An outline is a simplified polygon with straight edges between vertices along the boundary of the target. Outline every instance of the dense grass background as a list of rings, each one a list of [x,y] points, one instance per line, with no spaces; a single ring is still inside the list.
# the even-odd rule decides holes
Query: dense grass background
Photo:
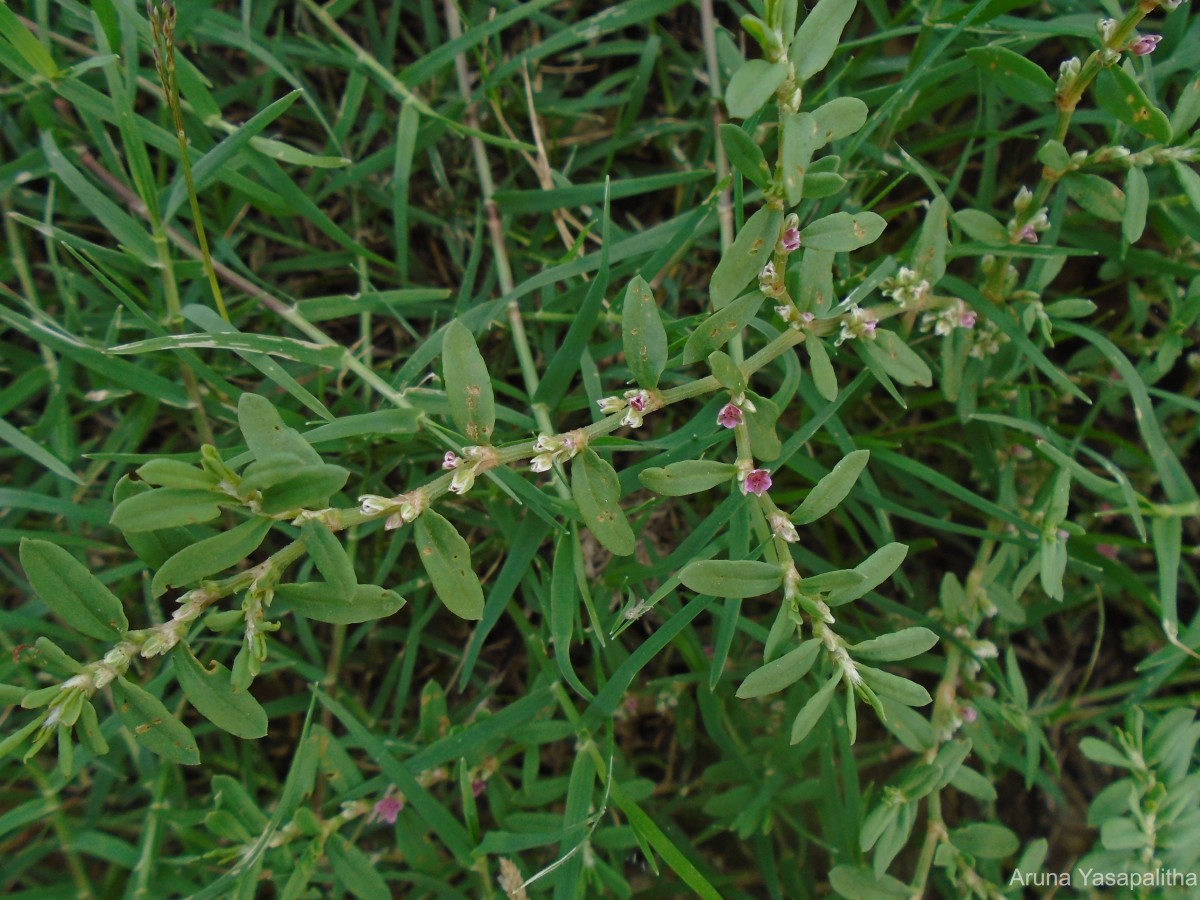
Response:
[[[496,387],[499,441],[529,441],[548,418],[559,432],[597,420],[596,400],[627,388],[618,302],[635,273],[653,284],[675,353],[708,308],[708,277],[760,195],[729,169],[715,129],[727,118],[717,98],[744,57],[757,57],[737,22],[752,6],[645,0],[608,4],[412,2],[181,3],[176,34],[183,121],[216,277],[241,343],[170,336],[221,331],[142,8],[125,0],[33,0],[6,5],[0,52],[0,418],[1,682],[32,689],[67,675],[33,640],[44,635],[84,663],[109,649],[46,613],[16,559],[21,537],[42,537],[70,550],[122,599],[136,628],[169,619],[172,596],[152,598],[149,569],[108,522],[118,481],[151,458],[197,461],[202,442],[238,456],[237,399],[246,391],[268,396],[301,433],[337,420],[316,447],[352,474],[332,506],[353,507],[359,494],[393,495],[428,482],[453,441],[438,357],[444,325],[457,316],[474,330]],[[488,602],[479,624],[449,616],[430,588],[408,530],[364,523],[344,535],[360,579],[400,591],[408,606],[377,624],[326,625],[286,614],[253,691],[271,718],[267,738],[243,742],[215,729],[182,702],[170,660],[143,660],[130,673],[194,727],[204,764],[187,768],[153,757],[98,703],[108,756],[10,753],[0,765],[0,890],[10,897],[242,895],[321,896],[378,891],[377,873],[396,896],[500,896],[501,858],[528,877],[566,856],[530,895],[800,897],[827,894],[833,867],[872,865],[859,836],[883,789],[913,764],[912,718],[862,716],[853,746],[840,708],[796,747],[787,742],[791,719],[815,687],[811,679],[772,699],[736,700],[736,685],[757,665],[779,601],[699,598],[671,579],[691,558],[751,550],[751,525],[740,493],[664,500],[640,488],[637,471],[685,457],[732,458],[729,435],[714,433],[717,396],[677,405],[596,445],[612,453],[639,541],[635,556],[616,559],[590,537],[563,539],[572,508],[549,479],[515,466],[438,505],[466,537]],[[811,571],[852,567],[889,540],[911,548],[897,576],[839,615],[841,634],[858,641],[919,623],[943,636],[937,650],[897,667],[933,691],[956,658],[950,698],[987,789],[946,788],[939,811],[950,826],[1000,821],[1055,872],[1101,847],[1091,801],[1122,772],[1079,745],[1139,716],[1191,735],[1196,665],[1163,637],[1164,602],[1177,578],[1181,643],[1195,648],[1197,501],[1187,473],[1195,472],[1200,409],[1195,323],[1200,309],[1200,182],[1186,152],[1147,165],[1148,221],[1139,241],[1060,188],[1051,193],[1050,230],[1015,257],[1025,295],[999,311],[1019,335],[993,357],[943,368],[940,339],[914,330],[911,342],[938,374],[934,387],[903,389],[904,407],[877,384],[850,346],[836,353],[839,400],[826,404],[791,353],[757,374],[754,387],[782,408],[775,501],[789,509],[849,450],[871,448],[870,467],[839,511],[802,530],[795,557]],[[873,210],[889,221],[881,241],[836,263],[839,298],[891,258],[906,265],[933,193],[1007,221],[1019,186],[1037,187],[1056,110],[1013,96],[965,51],[999,42],[1056,75],[1060,61],[1095,49],[1095,20],[1118,6],[1085,2],[889,3],[863,0],[828,70],[805,88],[805,108],[837,96],[860,97],[872,110],[865,128],[835,145],[848,186],[812,212]],[[1144,90],[1175,119],[1175,147],[1195,148],[1200,18],[1189,5],[1151,20],[1163,43],[1134,66]],[[1042,592],[1022,525],[1043,505],[1063,458],[1075,461],[1065,599]],[[1067,151],[1156,147],[1088,96],[1071,122]],[[936,864],[929,892],[959,896],[971,872],[1004,886],[1020,851]],[[987,282],[981,242],[956,228],[944,292],[971,298]],[[911,879],[926,833],[924,808],[889,872]],[[197,631],[201,657],[231,664],[239,635]],[[1193,736],[1149,783],[1176,784],[1194,767]],[[596,319],[583,350],[559,354],[571,324],[590,307]],[[394,827],[371,814],[393,784],[407,799]],[[973,605],[969,633],[944,611],[961,581]],[[770,111],[746,124],[773,160],[777,137]],[[1124,183],[1125,164],[1099,157],[1086,170]],[[779,325],[766,308],[746,350],[759,348]],[[30,720],[16,707],[0,713],[0,739]],[[680,385],[708,371],[671,366],[663,384]],[[297,532],[283,524],[263,548],[275,551]],[[657,605],[639,618],[625,613],[651,596]]]

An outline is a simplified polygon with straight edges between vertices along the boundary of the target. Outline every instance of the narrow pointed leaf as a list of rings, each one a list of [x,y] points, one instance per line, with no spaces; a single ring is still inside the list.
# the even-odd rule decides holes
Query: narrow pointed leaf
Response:
[[[842,678],[842,671],[839,667],[830,679],[810,698],[801,709],[793,722],[790,738],[790,743],[794,745],[800,742],[809,734],[829,705],[835,689]]]
[[[231,675],[228,669],[215,660],[206,668],[193,655],[188,644],[180,644],[172,654],[180,686],[195,709],[218,727],[238,737],[255,740],[266,735],[268,728],[267,715],[255,698],[246,691],[234,691],[231,684]]]
[[[771,184],[771,172],[760,146],[740,126],[730,123],[720,125],[719,133],[729,159],[741,174],[764,191]]]
[[[451,522],[432,510],[427,510],[416,520],[415,537],[420,558],[441,601],[453,613],[461,618],[472,620],[482,618],[484,599],[481,586],[472,566],[470,548]]]
[[[1120,65],[1103,68],[1096,82],[1096,99],[1102,108],[1154,142],[1169,143],[1172,139],[1172,126],[1165,113],[1153,104],[1136,80]]]
[[[843,212],[838,212],[817,220],[802,230],[801,235],[803,245],[808,248],[837,252],[849,252],[871,244],[881,235],[886,227],[886,221],[880,216],[871,212],[864,212],[853,215]]]
[[[353,564],[341,542],[326,525],[318,520],[312,519],[303,524],[301,531],[307,549],[316,567],[331,586],[348,596],[352,595],[358,583]]]
[[[152,752],[168,760],[186,765],[197,765],[200,761],[195,739],[189,728],[176,718],[161,701],[139,686],[123,678],[119,678],[113,685],[118,715],[140,743]]]
[[[781,62],[772,63],[761,59],[747,61],[734,74],[725,90],[725,102],[731,116],[737,118],[747,118],[755,113],[770,100],[775,91],[787,76],[787,66]]]
[[[237,502],[233,497],[202,490],[167,488],[159,488],[128,497],[117,505],[110,520],[112,524],[126,532],[145,532],[209,522],[220,514],[219,504],[231,505]]]
[[[894,661],[907,659],[921,654],[932,648],[938,642],[938,636],[929,629],[917,626],[903,629],[897,632],[885,635],[851,646],[849,650],[855,657],[878,661]]]
[[[744,699],[768,695],[785,689],[808,673],[815,661],[821,646],[820,640],[809,640],[783,656],[761,667],[748,675],[739,687],[736,694],[738,698]]]
[[[119,641],[130,628],[121,601],[100,582],[87,568],[64,549],[47,541],[22,538],[19,552],[21,564],[33,588],[49,608],[67,624],[81,633],[100,640]]]
[[[805,342],[805,346],[808,356],[814,385],[822,398],[829,402],[834,402],[838,395],[838,385],[836,375],[826,349],[821,339],[811,334]]]
[[[680,573],[680,580],[685,586],[699,594],[728,598],[745,598],[759,596],[776,590],[782,582],[782,571],[778,564],[747,560],[705,560],[690,563]]]
[[[966,54],[971,61],[986,77],[987,83],[994,85],[1006,95],[1020,102],[1036,107],[1050,104],[1053,100],[1056,88],[1054,82],[1041,66],[1024,56],[1004,47],[993,46],[967,49]]]
[[[276,589],[276,597],[283,601],[296,614],[308,619],[336,624],[354,624],[381,619],[392,615],[405,605],[405,598],[392,591],[373,584],[359,584],[349,594],[326,582],[311,582],[303,584],[283,584]]]
[[[804,82],[821,71],[827,66],[840,42],[843,31],[856,7],[856,0],[819,0],[802,22],[792,42],[789,54],[795,66],[795,76],[798,81]]]
[[[807,524],[823,516],[838,506],[851,491],[869,459],[870,451],[865,449],[853,451],[845,457],[825,476],[813,488],[791,518],[798,525]]]
[[[865,682],[881,696],[889,698],[907,706],[917,707],[929,704],[932,698],[924,687],[910,680],[885,671],[867,666],[859,665],[858,670]]]
[[[899,335],[889,329],[878,329],[875,333],[875,340],[862,343],[864,348],[895,381],[906,386],[917,385],[927,387],[932,386],[932,373],[929,367],[919,355],[909,347]]]
[[[752,215],[745,223],[732,244],[724,254],[714,271],[710,283],[710,300],[714,308],[719,310],[740,294],[752,278],[756,277],[770,259],[779,235],[784,212],[764,206]],[[707,351],[698,355],[696,359],[703,359],[714,347],[710,347]]]
[[[643,388],[656,389],[667,359],[667,337],[653,292],[645,280],[639,274],[630,282],[625,295],[622,314],[623,345],[627,364],[636,383]]]
[[[443,374],[451,416],[456,426],[475,444],[486,444],[490,442],[495,423],[495,404],[491,381],[486,364],[471,332],[463,323],[455,319],[446,329],[443,345]]]
[[[737,299],[715,312],[696,327],[686,342],[683,353],[684,364],[691,364],[707,358],[714,351],[723,346],[735,335],[741,332],[754,318],[764,301],[764,296],[756,290]]]
[[[290,453],[297,457],[306,465],[320,465],[322,461],[318,453],[293,429],[285,425],[273,404],[264,397],[251,393],[245,393],[239,398],[238,415],[239,426],[250,450],[258,460],[277,454]]]
[[[155,574],[152,584],[152,596],[159,597],[169,589],[193,584],[208,576],[232,567],[250,556],[259,546],[271,528],[272,522],[266,519],[252,519],[226,531],[185,547],[165,562]]]
[[[573,460],[571,490],[583,520],[604,548],[619,556],[632,555],[636,545],[636,539],[624,511],[619,505],[620,485],[615,470],[589,447]]]
[[[736,468],[733,464],[712,460],[688,460],[670,464],[665,467],[648,468],[639,473],[639,480],[644,487],[664,496],[683,496],[711,490],[720,485],[727,483],[736,476]]]

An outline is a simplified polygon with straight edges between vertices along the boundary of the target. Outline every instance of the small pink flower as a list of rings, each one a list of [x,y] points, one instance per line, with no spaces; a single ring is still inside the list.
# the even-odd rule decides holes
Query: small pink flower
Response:
[[[486,782],[481,779],[472,780],[472,792],[474,797],[478,798],[484,791],[486,787]]]
[[[1034,244],[1038,244],[1038,237],[1037,232],[1031,223],[1023,228],[1019,235],[1019,239],[1024,242]]]
[[[455,469],[458,465],[460,461],[459,457],[452,451],[448,451],[444,456],[442,466],[443,469],[448,470]]]
[[[1119,549],[1117,546],[1109,544],[1098,544],[1096,547],[1098,553],[1111,560],[1117,560],[1119,553]]]
[[[385,796],[376,803],[374,809],[374,814],[377,818],[390,824],[395,824],[399,813],[403,808],[404,805],[403,800],[395,796]]]
[[[645,412],[647,405],[647,399],[640,393],[633,395],[629,400],[629,407],[637,413],[641,413]]]
[[[736,405],[730,402],[719,411],[717,418],[718,425],[728,429],[733,429],[742,424],[743,420],[743,411]]]
[[[973,329],[977,320],[977,314],[973,311],[968,310],[968,311],[962,313],[959,318],[959,326],[964,329]]]
[[[1162,39],[1161,35],[1150,34],[1141,36],[1131,43],[1128,49],[1133,54],[1139,56],[1144,56],[1153,53],[1157,45]]]
[[[751,493],[760,496],[768,491],[772,485],[772,480],[769,472],[765,469],[754,469],[747,474],[742,486],[744,493]]]
[[[785,229],[780,239],[779,245],[782,250],[786,252],[793,252],[799,249],[801,245],[801,236],[799,230],[794,227]]]
[[[869,336],[873,335],[877,327],[877,321],[868,319],[862,323],[862,329],[865,336]]]
[[[972,706],[968,705],[964,705],[961,710],[963,719],[967,724],[974,723],[978,718],[978,711]]]

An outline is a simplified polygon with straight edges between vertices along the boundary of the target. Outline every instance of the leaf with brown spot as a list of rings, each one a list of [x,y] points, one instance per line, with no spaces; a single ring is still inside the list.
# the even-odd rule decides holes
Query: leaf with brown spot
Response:
[[[469,546],[452,523],[436,512],[427,509],[416,521],[415,538],[421,561],[439,598],[450,611],[461,618],[472,620],[480,619],[483,613],[484,599],[480,583],[473,569]]]
[[[144,689],[121,677],[113,685],[117,711],[125,725],[142,745],[163,758],[186,765],[197,765],[200,761],[195,739],[190,730],[184,723],[175,718],[162,702]]]
[[[479,444],[489,444],[495,423],[495,402],[487,366],[472,334],[461,322],[454,320],[446,329],[443,344],[443,375],[451,416],[456,426],[473,442]]]

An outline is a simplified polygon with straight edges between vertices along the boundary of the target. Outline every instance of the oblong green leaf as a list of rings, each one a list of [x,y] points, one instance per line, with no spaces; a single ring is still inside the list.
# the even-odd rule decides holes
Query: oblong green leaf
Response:
[[[817,220],[804,228],[801,233],[802,244],[807,248],[837,252],[849,252],[871,244],[882,234],[886,227],[886,221],[880,216],[871,212],[864,212],[852,215],[844,212],[838,212]]]
[[[903,629],[899,631],[862,642],[849,647],[849,652],[857,657],[877,661],[894,661],[907,659],[921,654],[932,648],[938,641],[938,635],[929,629],[918,626]]]
[[[353,564],[341,542],[325,524],[315,519],[310,519],[302,525],[301,533],[310,556],[318,570],[334,588],[347,595],[352,595],[358,583]]]
[[[110,520],[111,524],[126,532],[144,532],[209,522],[220,514],[219,505],[232,505],[238,501],[229,496],[201,490],[169,488],[159,488],[127,497],[117,505]]]
[[[156,573],[152,582],[152,595],[158,598],[169,589],[189,585],[217,572],[230,568],[248,557],[259,547],[272,525],[271,520],[258,518],[247,521],[231,529],[185,547],[165,562]]]
[[[1131,74],[1119,65],[1103,68],[1096,83],[1096,98],[1101,107],[1146,137],[1161,143],[1170,143],[1173,134],[1171,124],[1165,113],[1154,105]]]
[[[990,215],[979,210],[965,209],[954,213],[952,217],[955,224],[971,238],[982,243],[994,246],[1001,246],[1009,243],[1008,232],[1000,222]]]
[[[744,419],[752,451],[755,458],[762,461],[776,460],[782,452],[782,445],[776,431],[776,426],[780,412],[778,406],[771,400],[748,391],[747,396],[751,399],[754,408],[745,407]]]
[[[788,206],[795,206],[803,200],[807,174],[813,153],[822,145],[818,135],[818,127],[811,113],[789,113],[782,116],[780,126],[780,172]]]
[[[639,480],[644,487],[664,496],[683,496],[710,490],[733,479],[737,471],[735,465],[712,460],[688,460],[670,464],[665,467],[648,468],[639,473]]]
[[[1083,173],[1073,173],[1062,179],[1062,183],[1069,197],[1081,207],[1097,217],[1107,221],[1119,223],[1123,221],[1125,202],[1124,192],[1116,185],[1101,176]]]
[[[478,619],[482,617],[484,601],[481,585],[473,569],[469,547],[452,523],[432,510],[426,510],[416,521],[415,538],[420,558],[440,599],[453,614],[465,619]]]
[[[736,692],[737,698],[746,699],[775,693],[788,687],[808,673],[815,661],[822,643],[814,639],[805,642],[797,648],[750,673],[744,680]]]
[[[19,551],[21,564],[33,588],[46,605],[64,622],[81,633],[100,640],[119,641],[129,629],[129,624],[120,600],[101,583],[87,568],[64,549],[48,541],[22,538]]]
[[[210,490],[216,487],[218,479],[214,474],[179,460],[157,459],[146,463],[137,469],[136,473],[141,480],[151,485],[166,487],[203,490]]]
[[[571,469],[571,490],[583,520],[602,546],[618,556],[632,555],[637,541],[623,509],[619,506],[620,486],[616,471],[590,448],[586,448],[573,461]]]
[[[291,477],[270,487],[264,492],[260,507],[265,514],[272,515],[304,509],[319,509],[327,506],[331,497],[345,486],[350,474],[346,468],[331,464],[304,466]]]
[[[790,737],[790,743],[794,745],[803,740],[810,732],[827,708],[832,698],[834,691],[842,676],[842,670],[839,666],[835,671],[831,678],[809,699],[801,709],[793,722]]]
[[[695,593],[727,598],[745,598],[759,596],[776,590],[782,582],[783,575],[780,565],[760,561],[744,560],[706,560],[689,563],[679,574],[680,581]]]
[[[814,594],[844,590],[857,586],[865,580],[861,574],[853,569],[841,569],[806,577],[801,580],[801,591],[810,594]]]
[[[868,113],[868,107],[863,101],[855,97],[841,97],[827,102],[812,112],[817,135],[821,146],[848,136],[860,130],[865,123]]]
[[[746,118],[754,114],[769,101],[771,97],[787,76],[787,66],[782,62],[772,63],[762,59],[746,61],[733,75],[725,91],[725,102],[730,115],[736,118]]]
[[[1140,167],[1131,166],[1126,176],[1125,187],[1125,205],[1121,222],[1122,236],[1129,244],[1136,243],[1141,237],[1145,228],[1149,204],[1149,185],[1145,174]]]
[[[754,213],[744,224],[730,247],[726,250],[714,271],[710,281],[710,300],[714,308],[719,310],[740,294],[751,279],[756,277],[771,258],[783,219],[783,211],[764,206]],[[699,355],[697,359],[704,358],[714,347]]]
[[[456,319],[446,328],[442,352],[444,382],[452,419],[457,427],[474,443],[485,444],[490,442],[495,423],[495,404],[491,381],[486,364],[470,330]]]
[[[727,353],[720,351],[713,351],[707,358],[710,369],[717,381],[735,397],[744,393],[747,387],[745,378],[740,368]]]
[[[1006,827],[988,823],[974,823],[955,829],[950,834],[950,842],[959,849],[979,859],[1005,859],[1018,851],[1020,843],[1016,835]],[[1142,846],[1140,841],[1136,846]]]
[[[358,584],[349,595],[327,582],[310,582],[302,584],[289,584],[279,585],[276,590],[276,597],[284,602],[296,614],[312,620],[337,624],[354,624],[381,619],[392,615],[405,605],[405,598],[392,591],[373,584]]]
[[[318,453],[293,429],[285,425],[274,405],[264,397],[248,392],[239,397],[238,410],[239,426],[251,452],[258,461],[277,454],[289,453],[297,457],[306,465],[320,465],[322,461]]]
[[[112,686],[116,701],[116,709],[125,726],[131,730],[138,742],[154,753],[166,759],[186,765],[198,765],[200,759],[195,739],[188,727],[171,713],[161,701],[139,686],[120,676]]]
[[[268,720],[264,709],[248,691],[234,691],[231,684],[231,674],[227,668],[215,660],[206,668],[193,655],[188,644],[179,644],[172,654],[180,686],[194,708],[218,727],[238,737],[249,739],[256,739],[265,736],[268,730]]]
[[[863,342],[863,347],[882,367],[892,379],[906,386],[917,385],[927,387],[932,386],[932,373],[928,365],[916,352],[911,349],[899,335],[888,329],[876,329],[875,340]]]
[[[865,682],[881,696],[889,698],[907,706],[917,707],[929,704],[932,699],[926,689],[918,683],[882,670],[860,664],[857,669]]]
[[[967,49],[966,54],[971,62],[985,74],[988,83],[994,85],[1009,97],[1030,106],[1039,107],[1052,103],[1056,88],[1054,82],[1041,66],[1024,56],[1004,47],[991,46]]]
[[[833,469],[816,484],[793,515],[792,520],[798,525],[810,523],[823,516],[838,506],[851,491],[869,459],[870,451],[864,449],[851,452],[835,465]]]
[[[770,186],[772,177],[770,168],[760,147],[749,134],[736,124],[726,123],[719,127],[719,133],[729,159],[741,174],[758,187],[765,190]]]
[[[913,256],[914,267],[920,277],[928,280],[931,286],[936,285],[945,273],[946,267],[946,252],[949,246],[948,223],[950,205],[946,198],[939,194],[930,203],[924,219]]]
[[[630,283],[625,294],[622,312],[622,334],[626,363],[635,382],[642,388],[656,389],[667,359],[667,336],[653,292],[648,283],[638,274]]]
[[[791,43],[789,55],[795,67],[795,78],[802,83],[823,70],[827,66],[840,42],[842,33],[856,6],[856,0],[820,0],[803,21]]]
[[[826,349],[821,339],[814,335],[809,335],[804,343],[808,356],[814,385],[822,398],[829,402],[834,402],[838,395],[838,385],[836,375]]]
[[[686,342],[683,353],[684,364],[690,364],[706,358],[740,332],[752,321],[765,299],[761,292],[755,291],[735,300],[711,315],[696,327]]]
[[[334,873],[341,885],[351,894],[360,900],[389,900],[393,895],[386,882],[377,870],[372,860],[361,850],[340,834],[334,833],[326,845],[326,853]]]

